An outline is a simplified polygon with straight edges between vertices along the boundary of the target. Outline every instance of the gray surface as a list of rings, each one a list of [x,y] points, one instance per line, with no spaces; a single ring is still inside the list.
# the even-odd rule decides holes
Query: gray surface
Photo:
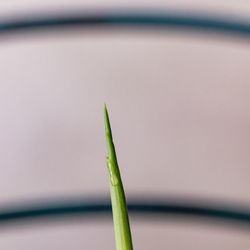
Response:
[[[250,90],[249,83],[250,43],[209,36],[191,36],[171,32],[161,33],[131,32],[101,33],[93,32],[81,34],[68,32],[60,35],[39,35],[24,37],[8,37],[0,41],[0,121],[0,159],[1,173],[0,177],[1,203],[26,199],[77,195],[108,194],[108,183],[105,161],[105,147],[103,123],[103,102],[106,101],[109,107],[115,142],[127,194],[152,194],[225,200],[249,204],[250,122]],[[132,221],[136,249],[210,249],[250,249],[249,232],[243,230],[237,231],[220,227],[169,221],[165,223]],[[0,249],[114,249],[112,224],[104,221],[46,224],[31,227],[21,226],[13,230],[2,230],[0,237]],[[239,14],[245,13],[249,5],[232,1],[224,8]],[[203,6],[190,1],[189,7],[221,10],[222,4],[211,3]],[[1,9],[3,15],[26,8],[14,4]],[[31,9],[39,6],[35,2],[26,7]],[[70,4],[65,1],[60,8]],[[59,0],[50,5],[59,5]],[[43,8],[51,6],[45,2]]]

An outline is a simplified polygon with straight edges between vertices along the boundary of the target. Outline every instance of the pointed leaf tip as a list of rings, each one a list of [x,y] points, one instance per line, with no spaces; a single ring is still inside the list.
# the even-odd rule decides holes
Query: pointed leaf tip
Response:
[[[121,178],[118,164],[116,156],[115,148],[112,137],[111,126],[110,122],[107,107],[104,103],[104,115],[105,131],[107,147],[108,154],[107,155],[107,161],[108,169],[110,177],[110,190],[112,206],[114,226],[115,232],[116,246],[116,250],[133,250],[131,233],[130,229],[129,220],[126,202],[126,199],[122,182]]]
[[[104,103],[104,112],[107,112],[107,106],[105,102]]]
[[[106,103],[104,103],[104,119],[105,127],[106,139],[107,141],[111,140],[111,141],[113,140],[112,135],[111,127],[110,123],[109,116],[107,108]]]

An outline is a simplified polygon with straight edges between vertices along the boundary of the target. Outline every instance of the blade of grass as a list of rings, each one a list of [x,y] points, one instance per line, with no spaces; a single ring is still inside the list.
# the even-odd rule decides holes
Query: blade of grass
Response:
[[[116,155],[115,148],[113,141],[111,127],[108,113],[106,105],[104,107],[104,114],[105,130],[107,146],[108,153],[107,156],[107,164],[110,180],[110,190],[112,206],[113,218],[115,234],[116,246],[116,250],[132,250],[133,248],[132,244],[132,240],[127,209],[127,207],[125,195],[122,182],[118,164]]]

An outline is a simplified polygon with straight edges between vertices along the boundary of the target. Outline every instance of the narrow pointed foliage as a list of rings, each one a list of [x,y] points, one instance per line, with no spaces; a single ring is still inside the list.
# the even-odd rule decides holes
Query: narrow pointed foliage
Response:
[[[125,195],[122,182],[118,164],[114,145],[112,135],[111,127],[108,112],[105,104],[104,110],[104,114],[105,130],[108,154],[107,155],[107,164],[110,180],[110,190],[112,206],[113,218],[115,234],[116,246],[116,250],[132,250],[133,248],[132,244],[132,240],[130,228]]]

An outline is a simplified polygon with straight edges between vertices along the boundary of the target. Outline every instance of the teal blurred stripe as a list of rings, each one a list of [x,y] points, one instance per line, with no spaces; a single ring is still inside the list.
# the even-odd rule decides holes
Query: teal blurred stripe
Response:
[[[154,218],[166,218],[170,217],[183,219],[188,218],[201,220],[205,223],[210,222],[229,222],[233,225],[239,225],[250,226],[250,210],[240,206],[226,205],[221,203],[192,201],[188,202],[183,200],[178,200],[158,199],[150,198],[141,200],[137,198],[128,200],[128,206],[129,214],[146,220]],[[78,199],[74,200],[70,199],[58,201],[38,202],[32,204],[26,202],[26,205],[12,205],[4,209],[0,209],[0,227],[10,223],[13,224],[23,222],[28,223],[32,221],[56,219],[62,220],[66,218],[74,217],[78,216],[84,218],[89,217],[93,218],[103,216],[111,216],[111,204],[109,199],[98,198],[100,199]]]
[[[136,12],[132,11],[127,12],[115,11],[109,13],[107,12],[95,14],[85,13],[79,14],[79,12],[74,14],[70,13],[63,13],[52,16],[45,14],[34,15],[34,17],[29,17],[23,18],[11,17],[7,20],[2,20],[0,23],[0,35],[18,32],[29,31],[29,32],[62,28],[68,29],[75,28],[102,28],[107,27],[119,29],[123,27],[135,29],[143,28],[144,29],[171,29],[197,31],[203,33],[216,33],[222,35],[228,34],[241,37],[250,37],[250,20],[242,20],[234,18],[231,16],[218,16],[211,14],[201,14],[197,13],[190,14],[186,14],[175,12],[154,12],[152,13],[140,11]]]

